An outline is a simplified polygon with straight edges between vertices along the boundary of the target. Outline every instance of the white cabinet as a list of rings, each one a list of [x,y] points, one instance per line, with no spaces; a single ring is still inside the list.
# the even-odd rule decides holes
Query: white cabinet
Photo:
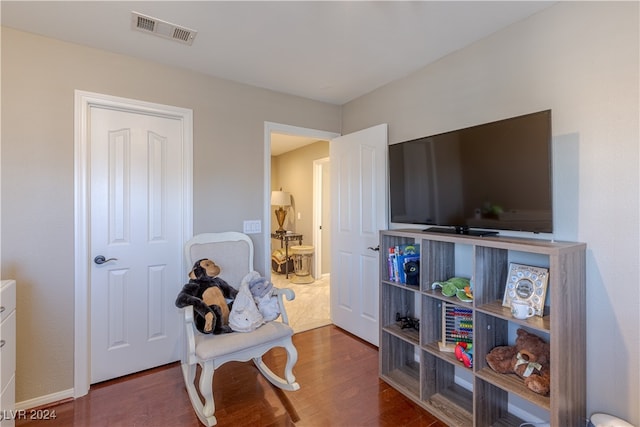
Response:
[[[15,415],[15,380],[16,358],[16,284],[14,280],[4,280],[0,282],[0,427],[7,427],[15,425],[13,413]]]

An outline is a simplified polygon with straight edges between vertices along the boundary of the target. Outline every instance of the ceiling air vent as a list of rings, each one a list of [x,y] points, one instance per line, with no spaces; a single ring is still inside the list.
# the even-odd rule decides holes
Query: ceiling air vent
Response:
[[[191,45],[197,33],[197,31],[182,27],[176,25],[162,20],[141,14],[137,12],[132,12],[132,28],[139,31],[145,32],[176,41],[185,44]]]

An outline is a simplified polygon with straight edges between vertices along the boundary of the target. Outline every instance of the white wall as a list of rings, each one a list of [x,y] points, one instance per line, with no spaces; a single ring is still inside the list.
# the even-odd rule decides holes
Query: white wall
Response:
[[[388,123],[391,143],[549,108],[553,109],[554,199],[555,239],[587,242],[587,321],[588,411],[610,412],[640,426],[640,369],[639,198],[639,2],[561,2],[553,7],[444,58],[414,74],[383,87],[343,106],[343,134],[381,123]],[[565,357],[572,357],[570,348]]]

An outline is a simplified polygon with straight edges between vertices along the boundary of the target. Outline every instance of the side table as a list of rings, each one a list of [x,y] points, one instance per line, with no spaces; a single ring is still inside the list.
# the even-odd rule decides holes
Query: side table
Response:
[[[289,271],[288,267],[289,263],[289,242],[298,240],[300,246],[302,245],[303,235],[294,233],[271,233],[271,238],[279,240],[281,244],[281,248],[285,249],[285,276],[288,280],[288,275]]]

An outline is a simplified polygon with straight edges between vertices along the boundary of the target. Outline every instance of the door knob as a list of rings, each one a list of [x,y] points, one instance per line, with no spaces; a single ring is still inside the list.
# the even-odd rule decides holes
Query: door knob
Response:
[[[375,251],[379,251],[379,245],[375,247],[368,247],[369,250]]]
[[[100,255],[99,255],[94,258],[94,263],[100,265],[110,261],[115,261],[118,259],[116,258],[112,258],[106,259],[104,256]]]

